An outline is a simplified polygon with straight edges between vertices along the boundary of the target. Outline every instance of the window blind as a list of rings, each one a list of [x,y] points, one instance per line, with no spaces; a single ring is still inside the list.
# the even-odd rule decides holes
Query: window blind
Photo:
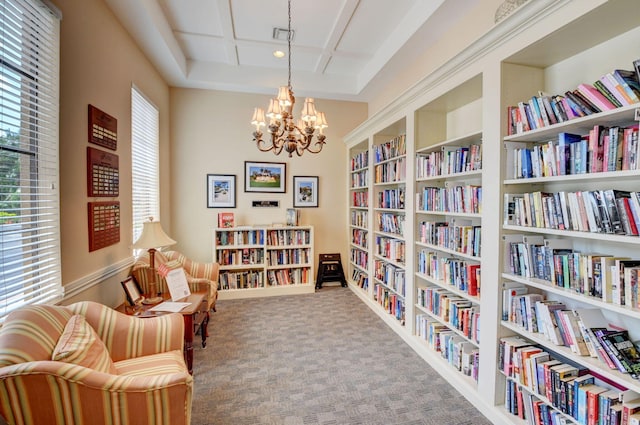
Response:
[[[159,110],[134,86],[132,92],[132,181],[133,241],[136,241],[142,232],[143,222],[147,221],[150,216],[159,221]]]
[[[52,302],[62,297],[59,204],[59,128],[59,20],[48,6],[38,0],[0,0],[0,320],[11,311],[26,304]]]

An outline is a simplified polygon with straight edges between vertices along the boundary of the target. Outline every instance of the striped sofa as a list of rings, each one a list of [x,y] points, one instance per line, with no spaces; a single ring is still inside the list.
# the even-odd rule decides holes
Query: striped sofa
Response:
[[[210,263],[202,263],[193,261],[187,258],[178,251],[157,251],[155,254],[154,265],[158,273],[159,292],[164,293],[168,292],[166,280],[163,276],[162,270],[174,269],[181,267],[185,270],[187,279],[191,292],[206,292],[209,309],[215,311],[215,305],[218,295],[218,286],[219,264],[214,262]],[[143,293],[150,293],[149,287],[150,273],[149,256],[147,252],[143,252],[136,260],[132,268],[131,273],[139,284]]]
[[[188,373],[183,354],[184,332],[183,316],[177,313],[144,319],[123,314],[98,303],[85,301],[66,306],[40,305],[23,307],[9,314],[0,330],[0,414],[8,424],[120,424],[124,425],[151,424],[189,424],[191,419],[193,377]]]

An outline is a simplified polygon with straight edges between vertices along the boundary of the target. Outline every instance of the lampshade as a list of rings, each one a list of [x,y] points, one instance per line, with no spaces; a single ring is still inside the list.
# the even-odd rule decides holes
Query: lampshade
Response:
[[[147,221],[143,223],[143,229],[140,236],[133,245],[133,249],[145,249],[158,248],[175,244],[176,241],[167,236],[161,226],[160,221]]]

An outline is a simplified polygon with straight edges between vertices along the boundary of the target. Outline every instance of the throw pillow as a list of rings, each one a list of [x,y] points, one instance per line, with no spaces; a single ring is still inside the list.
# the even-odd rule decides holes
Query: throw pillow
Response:
[[[95,331],[86,321],[83,315],[74,315],[67,323],[63,332],[52,354],[52,360],[76,364],[105,373],[116,374],[117,372],[113,362],[106,347]]]

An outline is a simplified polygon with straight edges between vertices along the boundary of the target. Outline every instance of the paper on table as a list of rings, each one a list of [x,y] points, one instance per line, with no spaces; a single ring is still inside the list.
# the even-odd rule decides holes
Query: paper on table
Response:
[[[187,302],[177,302],[165,301],[149,309],[149,311],[175,312],[180,312],[184,308],[191,304]]]
[[[168,286],[169,292],[173,301],[177,301],[178,300],[186,297],[191,294],[188,284],[185,272],[183,268],[177,268],[169,271],[165,278]]]

